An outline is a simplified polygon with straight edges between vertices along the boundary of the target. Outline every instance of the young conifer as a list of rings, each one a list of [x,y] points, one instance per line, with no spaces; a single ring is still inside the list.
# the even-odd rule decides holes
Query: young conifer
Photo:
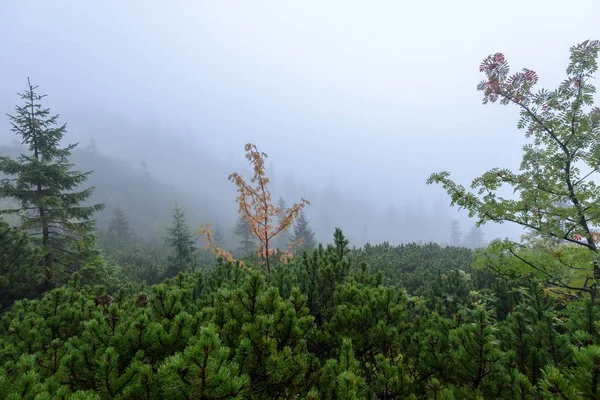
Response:
[[[134,238],[134,234],[128,219],[120,207],[117,206],[114,213],[113,218],[109,222],[107,242],[112,245],[120,246],[124,246],[132,244]]]
[[[256,242],[253,236],[252,231],[250,225],[247,220],[240,216],[238,219],[234,228],[234,232],[239,238],[239,246],[238,250],[244,255],[250,254],[256,247]]]
[[[298,251],[307,250],[313,249],[316,245],[315,233],[311,228],[309,224],[308,218],[304,212],[300,212],[298,217],[294,225],[294,231],[291,239],[293,243],[294,242],[299,242],[300,244],[297,248]]]
[[[189,267],[194,267],[195,254],[197,249],[195,248],[196,239],[189,228],[184,208],[175,203],[172,226],[167,229],[167,244],[172,248],[173,254],[170,263],[170,269],[175,273],[183,271]]]

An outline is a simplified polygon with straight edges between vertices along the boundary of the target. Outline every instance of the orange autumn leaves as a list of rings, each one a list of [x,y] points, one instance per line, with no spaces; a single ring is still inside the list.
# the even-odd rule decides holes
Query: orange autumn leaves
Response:
[[[214,241],[213,236],[213,232],[211,228],[212,224],[208,223],[206,224],[201,224],[197,234],[204,235],[205,248],[212,251],[213,253],[229,262],[235,262],[233,256],[228,252],[217,246]],[[239,264],[243,267],[243,261]]]
[[[237,186],[238,196],[235,200],[238,204],[238,212],[248,223],[252,233],[259,241],[258,250],[258,256],[265,265],[269,274],[274,256],[280,254],[279,260],[285,263],[293,256],[291,252],[300,242],[290,243],[288,251],[273,247],[273,241],[278,237],[280,233],[290,228],[304,207],[310,203],[302,197],[301,201],[284,210],[276,207],[272,204],[272,198],[268,186],[269,180],[265,170],[265,160],[268,156],[263,152],[259,152],[254,144],[249,143],[245,146],[246,158],[253,167],[254,174],[249,183],[238,173],[233,173],[227,178]],[[198,233],[204,236],[205,246],[218,256],[230,262],[235,261],[231,254],[215,245],[209,223],[200,226]]]

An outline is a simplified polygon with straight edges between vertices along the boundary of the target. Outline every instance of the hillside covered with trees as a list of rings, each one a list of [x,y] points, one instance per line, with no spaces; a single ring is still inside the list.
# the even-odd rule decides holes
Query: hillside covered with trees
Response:
[[[459,222],[448,221],[445,243],[391,243],[385,240],[353,247],[342,229],[346,221],[338,221],[325,241],[314,232],[320,221],[310,213],[311,198],[273,195],[266,154],[251,142],[244,147],[248,171],[229,174],[237,215],[227,217],[190,193],[182,193],[150,175],[143,165],[136,169],[101,154],[93,145],[83,150],[68,142],[67,125],[43,106],[44,97],[30,81],[9,120],[20,145],[1,149],[0,174],[0,396],[10,399],[600,399],[600,311],[598,302],[600,190],[595,180],[600,162],[600,108],[594,105],[592,80],[597,72],[600,41],[587,41],[571,47],[567,76],[557,89],[533,91],[538,74],[527,69],[512,74],[503,53],[492,54],[481,63],[483,103],[510,105],[519,109],[518,126],[530,141],[524,148],[519,171],[497,168],[473,179],[469,189],[450,178],[450,172],[434,172],[426,183],[442,185],[454,205],[467,210],[475,226],[463,234]],[[528,231],[520,240],[494,239],[488,244],[479,226],[489,223],[512,223]],[[385,215],[391,225],[400,217],[392,207]],[[426,216],[407,212],[415,221]],[[512,189],[513,197],[504,196],[506,186]]]

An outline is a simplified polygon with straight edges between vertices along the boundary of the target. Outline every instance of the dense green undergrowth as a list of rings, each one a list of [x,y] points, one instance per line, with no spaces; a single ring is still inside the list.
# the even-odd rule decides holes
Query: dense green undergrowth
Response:
[[[378,246],[351,252],[342,246],[321,247],[278,267],[268,275],[256,264],[248,263],[250,270],[237,264],[221,262],[212,270],[184,273],[153,286],[128,285],[109,295],[104,287],[72,284],[48,292],[39,300],[19,300],[2,317],[0,328],[0,391],[6,399],[218,399],[230,398],[281,399],[390,399],[599,398],[600,353],[597,317],[587,301],[559,302],[534,281],[512,282],[469,269],[471,251],[438,245]],[[410,292],[395,285],[410,282]],[[388,282],[397,270],[398,282]]]

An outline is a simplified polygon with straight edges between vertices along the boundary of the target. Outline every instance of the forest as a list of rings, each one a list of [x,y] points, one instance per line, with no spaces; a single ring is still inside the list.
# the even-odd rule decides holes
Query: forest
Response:
[[[244,147],[250,174],[231,171],[227,179],[235,192],[230,201],[238,209],[231,226],[208,220],[205,203],[152,177],[144,163],[135,169],[101,153],[92,142],[85,150],[68,143],[67,124],[42,104],[45,97],[30,80],[9,120],[17,144],[0,148],[0,393],[2,399],[298,399],[600,399],[600,317],[597,297],[600,278],[600,189],[594,179],[600,171],[600,108],[593,104],[600,41],[588,40],[571,47],[565,79],[557,88],[534,91],[538,73],[527,69],[512,73],[503,53],[491,54],[480,63],[482,102],[508,105],[519,111],[517,126],[530,142],[523,147],[519,171],[496,167],[473,179],[468,188],[453,180],[447,171],[433,172],[425,184],[442,186],[451,205],[468,211],[474,227],[463,237],[458,221],[448,223],[444,240],[364,243],[352,246],[341,219],[325,240],[317,236],[313,225],[320,222],[308,213],[314,199],[272,194],[268,156],[251,142]],[[486,242],[480,225],[505,222],[524,228],[526,233],[518,240],[499,238]],[[388,213],[390,228],[404,232],[395,237],[410,237],[411,227],[392,211]],[[426,225],[427,216],[419,214],[410,223]]]

